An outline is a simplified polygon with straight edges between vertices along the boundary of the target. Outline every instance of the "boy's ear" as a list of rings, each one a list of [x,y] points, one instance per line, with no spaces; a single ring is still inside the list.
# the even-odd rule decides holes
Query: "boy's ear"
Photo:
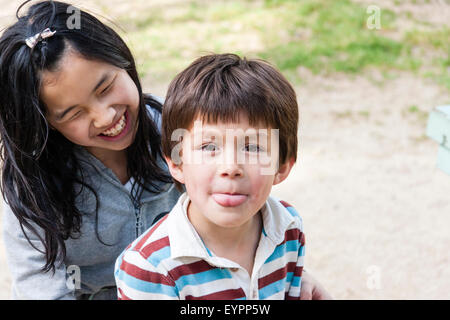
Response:
[[[287,178],[292,168],[295,163],[295,159],[294,158],[290,158],[288,161],[279,167],[278,171],[275,176],[274,179],[273,185],[279,184]]]
[[[182,168],[182,164],[177,164],[172,161],[173,160],[165,156],[164,157],[168,165],[169,170],[173,178],[182,184],[184,184],[184,176]]]

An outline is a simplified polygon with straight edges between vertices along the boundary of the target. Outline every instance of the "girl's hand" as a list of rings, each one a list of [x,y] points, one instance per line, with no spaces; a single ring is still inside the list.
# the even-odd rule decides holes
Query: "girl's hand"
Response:
[[[310,273],[303,270],[301,283],[301,287],[300,300],[330,300],[334,299],[331,296],[323,287]]]

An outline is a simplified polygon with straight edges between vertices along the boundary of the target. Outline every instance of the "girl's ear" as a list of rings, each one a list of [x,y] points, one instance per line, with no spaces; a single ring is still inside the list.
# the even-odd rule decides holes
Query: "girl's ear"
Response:
[[[279,167],[278,171],[275,176],[274,179],[273,185],[279,184],[287,178],[292,168],[295,163],[295,159],[294,158],[290,158],[288,161],[281,166]]]
[[[182,168],[182,163],[178,164],[174,163],[171,159],[165,156],[164,157],[168,165],[169,170],[173,178],[182,184],[184,184],[184,176]]]

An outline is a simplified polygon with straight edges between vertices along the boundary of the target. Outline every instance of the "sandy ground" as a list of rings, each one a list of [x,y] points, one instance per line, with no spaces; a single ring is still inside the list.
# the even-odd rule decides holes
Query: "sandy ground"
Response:
[[[314,76],[299,68],[305,80],[304,85],[297,87],[301,115],[299,159],[288,179],[272,190],[274,194],[295,206],[303,217],[307,240],[306,267],[329,291],[336,299],[450,299],[450,234],[449,230],[450,220],[450,177],[436,168],[437,144],[425,137],[426,114],[438,105],[450,104],[450,92],[427,80],[407,74],[399,74],[392,80],[378,81],[376,73],[354,77],[340,75],[328,76]],[[0,236],[0,299],[8,299],[10,290],[10,278],[5,262],[3,245]],[[163,95],[168,84],[147,85],[146,90]],[[410,106],[417,106],[422,112],[409,112]]]

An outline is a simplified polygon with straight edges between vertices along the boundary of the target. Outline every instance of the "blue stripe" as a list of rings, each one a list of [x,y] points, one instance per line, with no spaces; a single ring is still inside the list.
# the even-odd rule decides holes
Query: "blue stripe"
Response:
[[[127,286],[139,291],[149,293],[164,294],[168,296],[174,297],[178,296],[175,287],[167,285],[156,283],[149,282],[141,280],[129,275],[122,270],[118,270],[120,271],[116,275],[116,277],[124,282]]]
[[[277,246],[271,256],[267,259],[265,263],[272,261],[284,256],[287,252],[295,251],[297,252],[299,248],[300,244],[299,244],[298,240],[290,240],[281,245]]]
[[[214,268],[216,269],[213,269],[198,273],[186,275],[181,276],[180,278],[175,281],[179,291],[183,289],[184,286],[189,285],[198,285],[217,280],[221,279],[232,278],[230,271],[227,269]]]
[[[294,274],[293,272],[287,272],[286,277],[286,282],[289,282],[287,283],[291,282],[292,279]]]
[[[298,276],[294,276],[294,272],[288,272],[286,276],[286,281],[287,283],[291,283],[291,285],[295,286],[299,286],[301,279],[302,278]]]
[[[267,232],[266,234],[265,230],[263,225],[262,231],[263,235],[267,237]]]
[[[259,298],[261,299],[265,299],[279,292],[285,292],[286,288],[286,278],[284,278],[280,280],[272,283],[266,286],[259,290]]]
[[[209,256],[212,257],[213,256],[211,252],[208,247],[205,246],[206,249]]]
[[[300,218],[300,217],[299,213],[294,209],[296,208],[290,207],[285,207],[291,215],[291,216]]]
[[[301,279],[301,277],[295,276],[291,281],[291,285],[293,286],[297,286],[296,287],[300,285]]]
[[[147,259],[147,261],[153,265],[154,267],[158,267],[158,266],[161,261],[166,259],[170,257],[171,252],[170,250],[170,246],[165,246],[167,247],[162,248],[159,250],[152,253]]]

